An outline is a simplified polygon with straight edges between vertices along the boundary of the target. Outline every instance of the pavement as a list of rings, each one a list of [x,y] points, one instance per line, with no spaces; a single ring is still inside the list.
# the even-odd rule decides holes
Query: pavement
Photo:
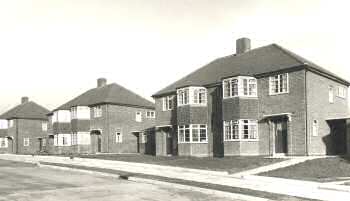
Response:
[[[270,177],[257,176],[250,173],[241,173],[240,177],[223,172],[219,172],[175,167],[126,162],[95,159],[76,158],[72,159],[66,157],[44,156],[37,156],[11,155],[5,154],[0,156],[0,159],[23,161],[34,163],[45,162],[52,163],[56,163],[68,165],[74,165],[88,167],[92,167],[123,171],[133,173],[139,173],[164,177],[204,183],[210,184],[214,184],[231,187],[235,187],[278,194],[293,196],[311,199],[324,200],[343,200],[350,197],[350,186],[343,186],[339,189],[337,185],[332,186],[316,182],[295,180]]]
[[[41,201],[78,201],[82,200],[87,201],[113,201],[117,200],[122,201],[126,200],[139,201],[144,200],[153,201],[176,200],[184,201],[193,200],[198,200],[209,201],[214,200],[218,201],[235,200],[237,201],[254,200],[248,196],[238,198],[234,198],[230,195],[220,195],[213,193],[202,192],[195,189],[187,189],[172,185],[168,185],[160,183],[155,184],[139,181],[130,181],[104,175],[87,174],[83,172],[74,171],[62,169],[55,169],[44,167],[40,167],[34,164],[16,162],[0,160],[0,201],[26,201],[30,200]]]

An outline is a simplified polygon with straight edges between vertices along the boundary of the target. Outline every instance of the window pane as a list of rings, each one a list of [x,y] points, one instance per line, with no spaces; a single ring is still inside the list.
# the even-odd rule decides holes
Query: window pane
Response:
[[[230,81],[229,80],[225,80],[223,83],[224,93],[224,97],[229,97],[230,95]]]
[[[198,142],[199,141],[198,130],[197,128],[193,129],[192,130],[192,141],[194,142]]]
[[[238,96],[238,80],[237,79],[233,79],[231,83],[232,85],[232,96]]]
[[[185,129],[185,142],[190,142],[190,129]]]
[[[206,129],[201,128],[200,131],[200,141],[202,142],[206,142],[207,140],[207,134]]]

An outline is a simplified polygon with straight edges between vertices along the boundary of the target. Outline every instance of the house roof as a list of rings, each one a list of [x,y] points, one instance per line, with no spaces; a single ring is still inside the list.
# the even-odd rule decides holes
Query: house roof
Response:
[[[49,110],[43,107],[32,101],[29,101],[16,106],[1,115],[0,114],[0,119],[41,119],[46,120],[47,118],[46,114],[50,111]]]
[[[154,110],[155,106],[154,103],[151,102],[131,91],[115,83],[114,83],[103,86],[91,89],[87,91],[57,108],[53,111],[60,110],[68,110],[74,106],[90,106],[109,103],[108,104],[126,105],[131,106],[150,108]]]
[[[217,59],[202,67],[168,86],[154,94],[153,97],[161,96],[162,95],[173,92],[178,88],[189,86],[204,86],[214,84],[221,83],[222,79],[227,77],[239,75],[256,76],[268,73],[295,68],[302,67],[329,77],[347,85],[350,83],[327,70],[284,48],[276,44],[272,44],[258,48],[253,49],[245,53],[231,55]]]

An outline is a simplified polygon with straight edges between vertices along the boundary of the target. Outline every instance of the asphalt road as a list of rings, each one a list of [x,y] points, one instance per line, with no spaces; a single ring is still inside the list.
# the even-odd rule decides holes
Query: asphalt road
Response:
[[[189,200],[220,201],[228,200],[228,198],[220,197],[219,196],[173,188],[166,186],[135,182],[102,176],[95,175],[65,170],[61,170],[44,167],[38,167],[34,165],[0,160],[0,200],[8,201],[12,200],[21,201],[29,201],[33,200],[38,201],[77,201],[81,200],[88,201],[125,201],[123,200],[132,201],[140,200],[155,201],[168,201],[172,200],[181,201]]]

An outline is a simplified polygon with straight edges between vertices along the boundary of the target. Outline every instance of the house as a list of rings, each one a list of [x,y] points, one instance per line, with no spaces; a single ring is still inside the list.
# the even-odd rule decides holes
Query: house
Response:
[[[66,153],[146,153],[150,154],[154,153],[154,138],[155,108],[154,103],[147,100],[127,89],[115,83],[107,84],[106,78],[101,78],[97,80],[97,87],[87,91],[57,108],[48,115],[50,120],[49,133],[49,153],[63,154]]]
[[[154,94],[156,105],[156,155],[214,156],[247,155],[313,155],[340,154],[349,152],[349,139],[346,135],[346,126],[349,116],[347,94],[349,82],[321,67],[276,44],[251,49],[250,39],[246,38],[236,40],[236,53],[228,56],[217,59]]]
[[[3,153],[30,154],[34,154],[45,150],[46,144],[48,117],[45,115],[50,111],[45,108],[32,101],[29,101],[29,97],[22,97],[21,104],[11,109],[0,116],[0,152]]]

